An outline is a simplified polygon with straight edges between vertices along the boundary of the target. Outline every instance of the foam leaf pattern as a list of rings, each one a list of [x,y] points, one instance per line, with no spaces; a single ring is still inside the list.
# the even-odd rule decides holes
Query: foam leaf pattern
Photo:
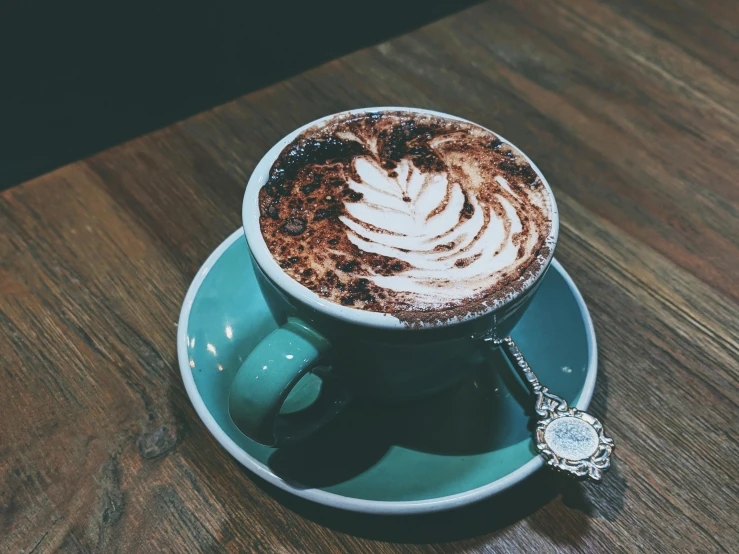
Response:
[[[350,180],[349,187],[363,195],[359,202],[345,202],[346,215],[341,217],[350,241],[363,251],[399,259],[409,264],[411,268],[390,276],[376,275],[369,277],[376,285],[393,290],[412,293],[427,303],[441,304],[470,297],[490,284],[492,276],[516,263],[520,246],[515,239],[522,226],[515,208],[502,194],[496,197],[497,206],[483,205],[469,189],[465,195],[459,183],[450,183],[445,172],[423,172],[407,159],[402,160],[393,173],[389,173],[370,158],[358,157],[354,162],[359,181]],[[463,216],[466,201],[472,206],[471,217]],[[496,215],[496,209],[505,213],[504,219]]]

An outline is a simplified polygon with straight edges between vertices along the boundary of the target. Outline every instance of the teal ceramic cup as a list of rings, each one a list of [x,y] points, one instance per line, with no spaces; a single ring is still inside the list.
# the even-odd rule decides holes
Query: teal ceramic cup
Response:
[[[477,367],[489,355],[490,345],[485,339],[507,336],[525,311],[549,266],[556,244],[559,222],[555,201],[548,183],[536,166],[526,158],[541,179],[549,195],[553,214],[550,252],[539,272],[524,288],[494,309],[457,321],[419,328],[410,326],[391,314],[366,311],[339,305],[319,296],[284,273],[269,251],[260,229],[258,193],[267,180],[270,169],[279,154],[298,134],[332,115],[310,123],[289,134],[268,151],[256,167],[247,184],[242,210],[244,231],[252,257],[258,283],[270,309],[281,326],[264,339],[248,356],[238,371],[230,389],[229,410],[234,423],[250,439],[269,446],[277,446],[306,437],[333,418],[356,395],[365,396],[384,402],[408,401],[437,392],[458,382],[469,368]],[[461,119],[445,114],[410,108],[383,107],[352,110],[357,113],[396,110],[433,114],[450,119]]]

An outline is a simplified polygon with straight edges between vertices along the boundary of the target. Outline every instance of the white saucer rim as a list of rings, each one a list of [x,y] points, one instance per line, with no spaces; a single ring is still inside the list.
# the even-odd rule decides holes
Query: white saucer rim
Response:
[[[245,241],[243,229],[238,229],[222,242],[210,255],[195,276],[184,299],[178,323],[177,340],[177,349],[180,372],[188,395],[198,415],[216,440],[240,463],[268,482],[294,495],[331,507],[357,512],[375,514],[404,515],[435,512],[459,507],[479,501],[499,493],[522,481],[543,466],[542,458],[537,456],[516,470],[497,480],[466,492],[431,499],[411,501],[383,501],[359,499],[311,488],[302,489],[292,486],[271,471],[268,467],[256,460],[243,450],[222,430],[205,405],[196,386],[187,350],[187,331],[190,312],[195,298],[207,274],[226,250],[240,237]],[[598,356],[595,332],[590,313],[578,288],[559,262],[553,258],[552,265],[562,276],[573,294],[585,324],[589,357],[586,377],[581,394],[576,406],[579,410],[586,410],[591,401],[596,382]]]

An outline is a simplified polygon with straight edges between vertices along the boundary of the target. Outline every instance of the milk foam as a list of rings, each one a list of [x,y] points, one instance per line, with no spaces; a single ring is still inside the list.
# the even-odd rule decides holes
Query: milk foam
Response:
[[[510,298],[539,275],[551,257],[554,239],[552,194],[524,155],[492,133],[474,124],[426,114],[390,111],[337,117],[302,133],[287,146],[274,163],[267,182],[260,191],[260,227],[271,253],[286,273],[318,295],[345,306],[395,314],[410,321],[413,317],[443,321],[487,310]]]
[[[340,218],[346,227],[349,240],[361,250],[401,260],[411,265],[411,269],[390,276],[376,275],[367,277],[377,286],[413,295],[420,304],[441,305],[472,297],[490,285],[496,274],[505,270],[514,272],[520,264],[527,262],[528,256],[518,257],[519,246],[512,238],[523,229],[517,210],[501,195],[495,195],[505,213],[505,218],[498,217],[493,208],[481,206],[473,192],[467,191],[467,200],[459,183],[449,183],[447,173],[424,173],[407,160],[402,160],[396,169],[397,177],[391,177],[372,159],[360,157],[355,160],[355,169],[362,181],[349,181],[349,187],[363,195],[362,201],[345,203],[346,216]],[[461,215],[466,199],[474,210],[469,220]],[[504,178],[498,176],[497,180],[509,193],[513,192]],[[526,246],[533,247],[539,237],[531,235]]]

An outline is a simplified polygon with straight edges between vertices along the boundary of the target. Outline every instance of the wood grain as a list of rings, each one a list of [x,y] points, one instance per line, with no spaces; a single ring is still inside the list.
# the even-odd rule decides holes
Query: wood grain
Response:
[[[730,552],[739,550],[739,484],[737,428],[739,382],[739,114],[739,15],[732,1],[639,2],[582,0],[488,2],[384,44],[361,51],[17,187],[0,195],[0,346],[0,551],[5,552],[652,552]],[[176,321],[186,288],[202,261],[240,222],[240,200],[247,177],[267,148],[295,127],[328,113],[365,105],[408,105],[440,109],[487,125],[526,150],[552,183],[561,210],[562,236],[557,256],[579,284],[592,312],[600,346],[600,374],[592,409],[605,420],[618,445],[615,466],[601,487],[570,483],[543,473],[499,497],[452,513],[406,518],[360,516],[309,504],[277,490],[245,471],[218,446],[192,410],[178,374],[175,346]]]

